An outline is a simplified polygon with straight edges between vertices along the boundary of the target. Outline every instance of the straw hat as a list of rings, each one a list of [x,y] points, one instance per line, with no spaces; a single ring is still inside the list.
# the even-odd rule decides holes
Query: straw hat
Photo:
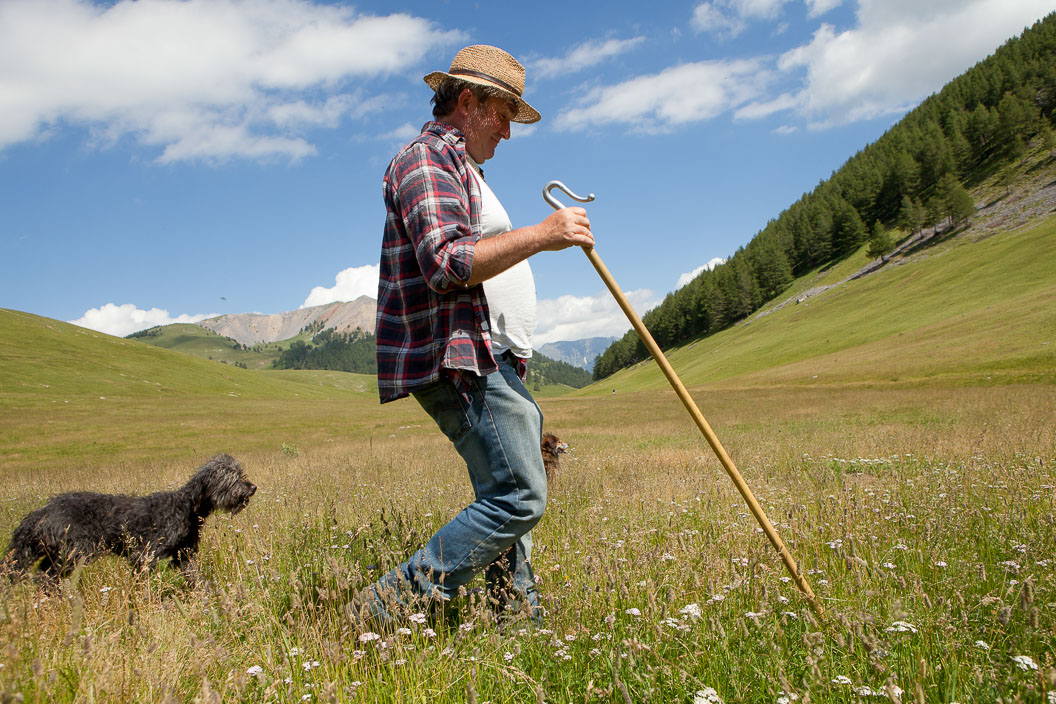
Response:
[[[499,48],[486,45],[472,45],[464,48],[457,53],[448,72],[437,71],[424,76],[424,81],[435,91],[444,78],[450,77],[481,85],[497,88],[510,95],[519,108],[512,120],[519,123],[533,123],[540,120],[540,114],[522,99],[525,83],[525,69],[513,56]]]

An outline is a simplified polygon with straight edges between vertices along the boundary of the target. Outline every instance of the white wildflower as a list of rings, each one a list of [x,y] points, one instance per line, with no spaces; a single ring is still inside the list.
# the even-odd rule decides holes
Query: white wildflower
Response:
[[[1025,671],[1036,671],[1039,669],[1037,664],[1030,656],[1024,655],[1018,655],[1012,657],[1013,662],[1021,669]]]
[[[882,566],[887,569],[891,569],[892,570],[897,569],[895,564],[889,562],[885,562]]]
[[[100,588],[100,593],[106,594],[107,593],[113,590],[113,587],[107,586],[103,586],[105,587]]]
[[[426,623],[426,615],[423,613],[416,613],[409,616],[409,621],[415,624],[420,625]]]
[[[462,632],[467,633],[473,630],[475,626],[475,621],[470,621],[459,625],[459,630]]]
[[[853,684],[851,679],[844,675],[838,675],[830,681],[833,682],[831,683],[845,685],[849,685]]]
[[[397,635],[410,635],[412,632],[409,628],[403,627],[401,627],[396,630]]]
[[[934,562],[934,566],[938,567],[943,568],[947,567],[947,563],[944,561],[941,560]]]
[[[637,608],[633,607],[625,610],[625,614],[629,615],[636,618],[641,617],[641,611]]]
[[[696,620],[702,618],[702,611],[699,605],[695,603],[691,603],[682,608],[679,613],[684,616],[688,616],[691,620]]]
[[[431,638],[436,636],[436,632],[431,628],[426,628],[423,632],[424,635]]]
[[[506,651],[508,652],[505,652],[503,657],[506,662],[510,662],[514,659],[514,655],[512,652]]]
[[[974,642],[975,646],[981,649],[986,651],[990,650],[989,644],[982,640],[978,640]]]
[[[724,601],[726,597],[724,595],[718,594],[714,594],[710,599],[711,603],[712,602],[718,603]]]
[[[895,621],[890,627],[886,628],[886,632],[908,632],[917,633],[918,629],[914,625],[904,621]]]
[[[696,692],[694,696],[694,704],[724,704],[715,689],[706,686],[705,688]]]
[[[250,667],[246,670],[246,674],[253,676],[263,673],[263,669],[260,665],[255,665]]]
[[[366,632],[359,635],[358,640],[363,643],[365,643],[380,639],[382,637],[378,634],[373,632]]]

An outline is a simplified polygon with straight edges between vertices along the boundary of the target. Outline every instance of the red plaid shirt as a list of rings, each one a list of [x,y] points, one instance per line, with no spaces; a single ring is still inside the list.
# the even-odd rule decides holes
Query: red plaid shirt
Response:
[[[480,236],[481,195],[467,165],[464,136],[456,128],[441,122],[429,122],[422,129],[421,135],[396,154],[384,177],[383,190],[387,214],[381,255],[376,329],[379,395],[382,403],[395,400],[438,380],[442,374],[451,374],[458,385],[462,374],[486,375],[498,369],[492,352],[488,308],[482,285],[466,287],[471,272],[476,243]]]

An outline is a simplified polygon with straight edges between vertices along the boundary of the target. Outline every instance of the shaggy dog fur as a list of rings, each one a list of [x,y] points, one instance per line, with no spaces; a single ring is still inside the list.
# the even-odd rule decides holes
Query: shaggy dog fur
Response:
[[[50,580],[69,575],[80,561],[89,561],[106,553],[125,556],[135,567],[152,568],[161,558],[167,558],[191,580],[195,576],[192,560],[198,548],[201,529],[205,519],[216,509],[236,513],[246,506],[257,488],[247,480],[239,463],[228,454],[220,454],[198,469],[188,483],[180,489],[141,496],[114,495],[85,492],[71,492],[54,497],[43,507],[27,515],[13,533],[6,559],[16,573],[28,573],[36,564]]]
[[[553,434],[548,433],[543,435],[541,443],[541,448],[547,480],[549,482],[555,478],[560,467],[560,455],[565,453],[568,447],[567,443],[563,443]]]

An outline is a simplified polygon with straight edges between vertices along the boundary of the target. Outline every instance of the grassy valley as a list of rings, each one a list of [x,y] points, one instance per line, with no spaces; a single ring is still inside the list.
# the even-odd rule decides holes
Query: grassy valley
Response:
[[[544,426],[572,447],[549,490],[546,515],[534,529],[532,562],[547,614],[544,628],[501,627],[475,584],[434,619],[422,614],[387,633],[363,632],[348,614],[353,595],[408,556],[473,498],[462,459],[412,399],[379,406],[373,376],[330,371],[266,369],[269,351],[249,352],[194,326],[171,326],[143,339],[120,339],[26,313],[0,310],[0,534],[59,491],[86,490],[140,494],[179,486],[211,455],[225,451],[238,458],[259,490],[243,513],[210,517],[204,530],[196,585],[167,565],[145,574],[112,557],[86,565],[58,587],[45,590],[32,580],[0,580],[0,702],[655,702],[827,702],[1056,702],[1056,205],[1056,158],[1038,145],[1008,169],[980,176],[971,186],[979,211],[972,219],[894,256],[869,276],[850,278],[871,261],[865,242],[782,283],[781,294],[738,322],[673,347],[670,358],[816,592],[825,616],[812,611],[652,360],[641,361],[578,391],[537,376]]]

